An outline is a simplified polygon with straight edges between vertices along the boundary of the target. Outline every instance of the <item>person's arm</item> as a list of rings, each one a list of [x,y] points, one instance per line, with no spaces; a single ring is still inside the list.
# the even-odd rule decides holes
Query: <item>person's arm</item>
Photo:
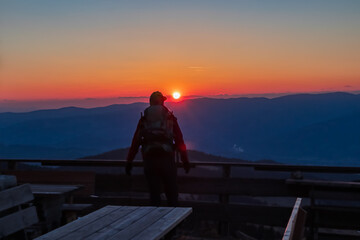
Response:
[[[126,160],[127,160],[126,167],[126,174],[131,175],[132,163],[136,155],[141,144],[141,135],[140,133],[142,125],[142,119],[140,119],[137,126],[136,130],[133,137],[131,146],[128,153]]]
[[[176,117],[174,117],[174,130],[173,128],[174,134],[175,145],[178,150],[179,150],[182,163],[183,163],[186,173],[188,173],[190,169],[190,165],[188,157],[187,152],[186,146],[183,139],[183,135],[180,128],[178,123]]]

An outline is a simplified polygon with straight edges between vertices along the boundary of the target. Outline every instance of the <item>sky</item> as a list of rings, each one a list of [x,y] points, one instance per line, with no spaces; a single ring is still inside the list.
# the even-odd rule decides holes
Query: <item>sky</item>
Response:
[[[41,0],[0,0],[0,99],[14,101],[34,101],[50,99],[106,98],[149,96],[152,91],[159,90],[167,94],[178,91],[185,95],[209,96],[223,94],[244,94],[313,92],[326,91],[360,91],[360,1],[355,0],[267,1],[248,0],[240,1],[187,0],[177,1],[111,1],[73,0],[69,1]]]

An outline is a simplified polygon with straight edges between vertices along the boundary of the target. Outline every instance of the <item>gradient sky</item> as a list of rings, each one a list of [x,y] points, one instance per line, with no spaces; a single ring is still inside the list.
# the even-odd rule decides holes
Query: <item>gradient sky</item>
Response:
[[[132,96],[147,96],[154,90],[160,90],[167,94],[177,90],[187,95],[238,94],[281,92],[341,91],[360,90],[360,0],[287,1],[257,1],[253,0],[245,1],[194,1],[102,1],[0,0],[0,99],[42,99]]]

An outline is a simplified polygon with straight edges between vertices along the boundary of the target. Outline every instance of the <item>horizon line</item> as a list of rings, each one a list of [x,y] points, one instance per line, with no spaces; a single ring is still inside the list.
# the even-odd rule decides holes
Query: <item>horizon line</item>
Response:
[[[317,94],[336,93],[340,92],[354,94],[360,94],[360,89],[358,90],[347,91],[333,90],[316,91],[302,92],[279,92],[257,93],[251,93],[245,94],[247,93],[229,94],[224,93],[205,95],[185,95],[181,97],[186,99],[199,98],[218,98],[225,97],[223,98],[242,97],[252,97],[267,96],[267,98],[272,98],[268,96],[274,96],[273,98],[280,96],[292,95],[303,94]],[[111,97],[93,97],[71,98],[52,98],[30,99],[0,99],[1,102],[32,102],[55,101],[71,101],[78,100],[85,101],[104,100],[108,99],[109,100],[113,100],[120,99],[118,100],[144,99],[148,99],[150,96],[113,96]],[[164,96],[171,96],[169,93]]]

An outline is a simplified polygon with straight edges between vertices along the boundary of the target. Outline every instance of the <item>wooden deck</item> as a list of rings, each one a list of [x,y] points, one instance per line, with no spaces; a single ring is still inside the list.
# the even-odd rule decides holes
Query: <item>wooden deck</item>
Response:
[[[119,206],[106,206],[84,217],[37,238],[39,240],[72,239],[70,240],[83,239],[91,240],[100,239],[145,239],[149,240],[154,239],[159,239],[167,234],[171,230],[188,216],[192,212],[191,208],[154,207]]]
[[[317,230],[321,236],[324,229],[335,229],[338,236],[343,231],[358,231],[360,224],[360,192],[359,175],[360,167],[310,166],[273,164],[221,162],[192,162],[191,167],[216,170],[216,175],[199,176],[193,173],[197,172],[192,170],[188,176],[179,174],[178,181],[180,197],[180,206],[193,208],[194,214],[189,220],[195,225],[203,221],[214,221],[219,222],[219,232],[225,235],[229,234],[235,224],[254,224],[286,228],[293,207],[289,203],[299,197],[303,198],[303,207],[308,213],[305,236],[316,235]],[[144,175],[135,174],[130,177],[125,175],[122,168],[118,173],[116,171],[108,172],[103,171],[91,172],[94,168],[109,167],[117,168],[125,166],[126,160],[55,160],[33,159],[0,159],[0,162],[8,163],[8,167],[0,172],[17,175],[21,181],[32,183],[84,185],[85,189],[89,189],[85,195],[74,194],[74,204],[92,204],[96,209],[109,205],[147,206],[149,202],[147,195],[148,189]],[[63,169],[58,171],[52,168],[41,170],[16,170],[16,163],[37,162],[49,166],[69,166],[69,173]],[[143,163],[135,160],[134,167],[141,167]],[[238,174],[238,170],[250,172],[243,176]],[[250,173],[256,173],[254,177]],[[275,203],[276,198],[280,200]]]

